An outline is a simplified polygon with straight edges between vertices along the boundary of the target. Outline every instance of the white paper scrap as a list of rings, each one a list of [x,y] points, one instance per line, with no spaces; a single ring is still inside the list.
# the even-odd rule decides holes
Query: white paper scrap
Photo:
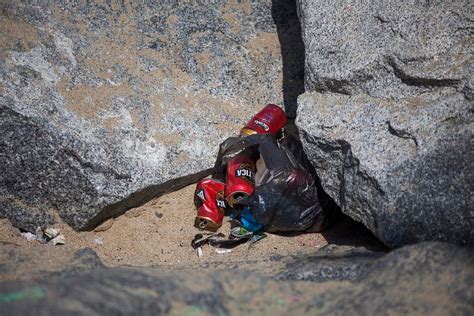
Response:
[[[65,243],[65,236],[63,235],[58,235],[49,242],[53,244],[54,245],[64,245]]]
[[[215,252],[219,254],[224,254],[232,252],[232,250],[231,249],[217,248],[216,247]]]
[[[24,232],[26,233],[21,233],[21,234],[25,239],[29,241],[33,241],[37,239],[37,236],[34,234],[30,232]]]

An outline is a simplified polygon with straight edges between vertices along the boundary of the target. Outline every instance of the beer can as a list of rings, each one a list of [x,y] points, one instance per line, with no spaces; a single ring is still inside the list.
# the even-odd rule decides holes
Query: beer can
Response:
[[[225,199],[230,207],[234,207],[240,200],[250,196],[253,193],[254,189],[255,163],[251,158],[245,155],[241,155],[231,159],[227,165],[227,171],[225,191]]]
[[[224,211],[226,206],[224,196],[224,192],[225,184],[220,181],[212,179],[202,179],[197,183],[194,196],[194,202],[197,209],[197,215],[195,221],[195,226],[198,228],[212,231],[216,231],[222,224],[224,216]]]
[[[242,129],[240,133],[241,136],[247,136],[255,134],[272,134],[276,135],[287,123],[287,119],[285,114],[283,110],[278,106],[274,104],[267,104],[264,108],[255,115]]]

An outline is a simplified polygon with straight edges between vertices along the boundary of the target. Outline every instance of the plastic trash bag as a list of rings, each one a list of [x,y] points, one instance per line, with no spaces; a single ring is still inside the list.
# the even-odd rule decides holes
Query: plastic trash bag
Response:
[[[262,159],[264,163],[264,170],[259,170],[257,165],[257,173],[261,175],[256,180],[254,193],[246,200],[241,202],[241,208],[247,207],[255,219],[262,225],[264,231],[271,232],[303,231],[309,228],[313,231],[320,231],[329,225],[335,215],[334,203],[323,191],[315,172],[307,158],[300,143],[293,136],[286,136],[278,141],[274,136],[258,134],[245,137],[230,137],[222,143],[215,164],[213,177],[225,182],[226,164],[230,159],[244,151],[248,154],[252,155],[255,160]]]

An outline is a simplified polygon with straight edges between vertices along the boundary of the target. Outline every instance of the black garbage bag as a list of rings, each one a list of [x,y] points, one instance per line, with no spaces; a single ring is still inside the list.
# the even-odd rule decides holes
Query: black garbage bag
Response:
[[[254,159],[262,159],[265,165],[263,173],[257,168],[257,172],[262,175],[256,180],[254,193],[246,200],[241,202],[244,206],[248,206],[251,213],[259,223],[263,225],[264,231],[273,232],[303,231],[309,228],[313,231],[320,231],[329,225],[335,215],[334,203],[323,191],[316,174],[305,154],[301,144],[293,136],[286,136],[278,141],[274,136],[266,134],[258,134],[245,137],[230,137],[221,144],[215,165],[213,177],[225,181],[226,164],[231,159],[244,151],[252,154]]]

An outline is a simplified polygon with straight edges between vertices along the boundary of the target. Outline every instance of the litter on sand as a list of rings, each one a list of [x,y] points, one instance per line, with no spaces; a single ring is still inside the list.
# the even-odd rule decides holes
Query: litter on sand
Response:
[[[30,232],[26,232],[21,234],[23,237],[29,241],[37,241],[43,244],[62,245],[66,244],[65,243],[65,236],[60,234],[60,229],[48,228],[45,229],[41,227],[37,227],[34,234]]]
[[[44,230],[44,236],[46,236],[46,238],[53,239],[59,235],[60,231],[59,229],[50,228],[46,228],[48,229]]]
[[[23,233],[20,234],[27,240],[30,241],[35,241],[37,238],[38,237],[34,234],[30,232],[25,232]]]
[[[63,235],[58,235],[50,241],[51,244],[56,245],[64,245],[65,243],[65,236]]]
[[[104,238],[98,237],[97,237],[93,239],[93,243],[97,245],[102,245],[104,244],[103,239]]]
[[[194,201],[197,211],[195,222],[196,228],[213,232],[209,234],[197,234],[190,245],[195,249],[206,244],[216,248],[216,253],[229,253],[229,249],[245,243],[251,246],[266,236],[264,232],[272,233],[279,232],[304,231],[310,228],[312,232],[321,231],[333,221],[335,213],[335,204],[326,194],[319,183],[314,169],[305,154],[301,143],[285,130],[288,121],[284,111],[276,104],[268,104],[241,129],[239,136],[230,137],[221,143],[211,177],[202,179],[197,183],[194,196]],[[229,216],[235,226],[227,238],[216,231],[221,227],[225,216]]]
[[[219,254],[224,254],[232,252],[232,250],[230,249],[221,248],[217,248],[216,247],[215,252]]]

